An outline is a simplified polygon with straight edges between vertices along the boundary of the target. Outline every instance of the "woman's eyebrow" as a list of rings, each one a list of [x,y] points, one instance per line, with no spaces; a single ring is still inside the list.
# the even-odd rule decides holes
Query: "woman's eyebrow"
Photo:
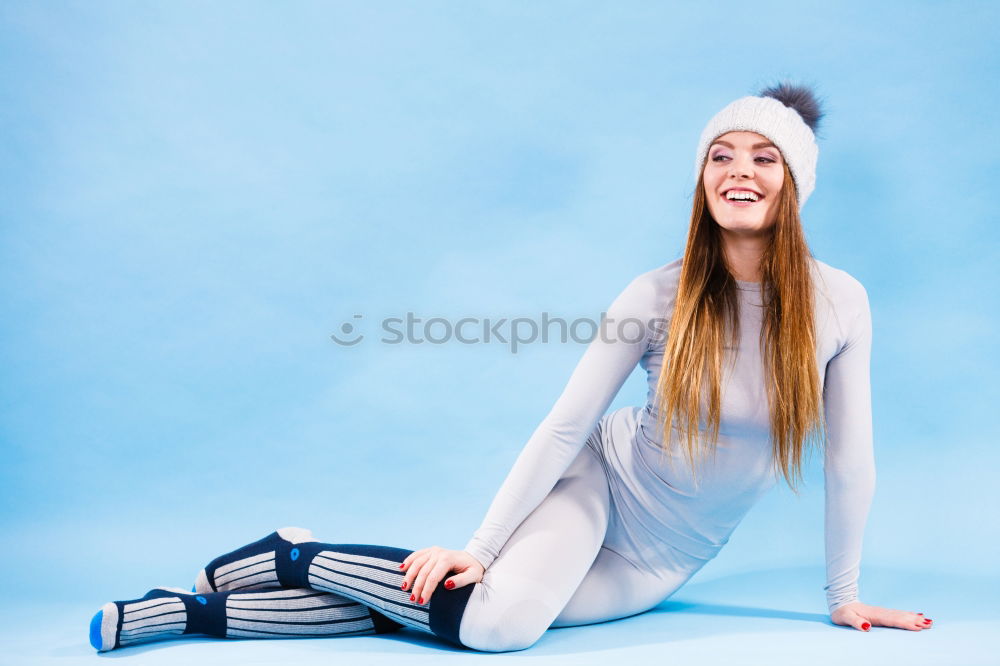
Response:
[[[765,147],[776,147],[773,143],[767,142],[761,142],[763,143],[754,144],[751,149],[757,149]],[[724,145],[730,148],[734,148],[733,144],[726,141],[718,140],[711,145],[720,144]]]

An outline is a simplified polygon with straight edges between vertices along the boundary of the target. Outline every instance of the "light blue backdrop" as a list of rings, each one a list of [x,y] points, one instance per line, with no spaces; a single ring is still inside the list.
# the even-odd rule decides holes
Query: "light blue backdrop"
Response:
[[[782,79],[814,85],[825,104],[816,190],[802,213],[815,256],[858,277],[870,294],[874,326],[872,377],[878,484],[866,534],[860,593],[867,603],[926,612],[938,633],[884,632],[918,660],[959,621],[996,623],[998,536],[997,245],[997,4],[993,2],[792,3],[516,2],[18,2],[0,6],[0,363],[0,482],[4,615],[27,656],[92,659],[84,634],[89,614],[108,599],[134,598],[155,585],[189,585],[206,559],[286,524],[310,527],[323,541],[462,548],[524,444],[557,398],[585,345],[535,342],[513,352],[503,344],[382,345],[376,323],[385,316],[596,317],[633,276],[681,256],[690,213],[694,151],[704,122],[727,102]],[[750,513],[721,554],[677,596],[693,603],[718,585],[719,617],[694,622],[761,621],[763,607],[824,620],[821,461],[813,457],[801,499],[780,485]],[[645,386],[637,368],[612,407],[643,403]],[[24,606],[63,614],[57,628],[38,629]],[[366,338],[350,349],[330,340],[352,321]],[[166,662],[206,641],[144,651]],[[377,653],[390,643],[356,639],[350,649]],[[662,616],[644,630],[663,638],[674,618]],[[678,646],[653,643],[652,654],[678,654]],[[298,648],[268,644],[276,656]]]

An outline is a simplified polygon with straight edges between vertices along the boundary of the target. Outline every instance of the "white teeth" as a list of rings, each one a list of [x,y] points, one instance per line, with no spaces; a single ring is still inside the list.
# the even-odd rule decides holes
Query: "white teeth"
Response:
[[[756,202],[760,199],[755,193],[743,190],[730,190],[725,195],[728,200],[747,200]]]

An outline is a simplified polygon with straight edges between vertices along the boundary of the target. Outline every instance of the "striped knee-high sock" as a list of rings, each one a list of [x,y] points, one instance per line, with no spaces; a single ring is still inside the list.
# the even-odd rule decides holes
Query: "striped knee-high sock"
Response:
[[[280,638],[346,636],[388,633],[399,630],[403,626],[369,607],[336,594],[305,588],[247,592],[192,593],[176,588],[155,588],[139,599],[106,603],[90,622],[90,643],[100,652],[152,641],[178,637],[187,634],[201,634],[223,638]]]
[[[297,528],[282,528],[266,537],[213,560],[197,577],[195,588],[199,591],[246,589],[250,585],[279,585],[285,587],[304,587],[338,594],[376,609],[385,616],[404,625],[434,634],[458,645],[461,619],[474,585],[449,590],[440,584],[432,591],[430,600],[422,605],[401,587],[405,574],[398,566],[414,551],[395,547],[359,544],[330,544],[317,542],[308,530]]]
[[[276,558],[279,552],[287,553],[297,544],[309,542],[317,543],[310,530],[294,527],[286,527],[278,530],[258,540],[212,560],[196,577],[194,590],[199,592],[220,591],[234,591],[291,587],[296,585],[282,583],[279,579]]]

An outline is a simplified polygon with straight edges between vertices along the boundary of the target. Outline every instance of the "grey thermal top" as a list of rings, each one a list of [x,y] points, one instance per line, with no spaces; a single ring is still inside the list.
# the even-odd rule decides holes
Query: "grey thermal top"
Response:
[[[670,548],[707,561],[717,553],[750,508],[779,478],[772,465],[768,406],[759,343],[762,298],[761,283],[738,281],[740,300],[740,336],[738,353],[724,367],[721,417],[716,455],[699,465],[697,488],[685,458],[675,457],[670,467],[661,461],[654,400],[664,352],[667,325],[623,328],[624,335],[596,336],[585,351],[554,406],[529,438],[465,550],[488,568],[517,526],[537,507],[571,463],[637,364],[647,372],[647,398],[630,445],[642,464],[619,466],[609,476],[609,483],[628,486],[627,498],[636,506],[618,508],[643,517],[642,537],[652,549]],[[875,487],[870,378],[872,324],[866,288],[849,274],[812,258],[810,262],[815,291],[818,372],[823,386],[826,444],[824,448],[826,593],[829,612],[856,599],[864,529]],[[681,258],[636,276],[607,308],[608,331],[625,319],[669,321],[677,292]]]

